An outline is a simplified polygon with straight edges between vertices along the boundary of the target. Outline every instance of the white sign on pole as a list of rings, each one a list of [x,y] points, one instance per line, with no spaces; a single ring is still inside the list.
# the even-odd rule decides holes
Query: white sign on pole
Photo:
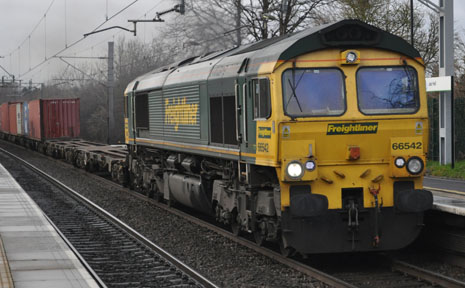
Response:
[[[426,92],[446,92],[451,91],[451,76],[443,76],[441,77],[436,77],[426,78]]]

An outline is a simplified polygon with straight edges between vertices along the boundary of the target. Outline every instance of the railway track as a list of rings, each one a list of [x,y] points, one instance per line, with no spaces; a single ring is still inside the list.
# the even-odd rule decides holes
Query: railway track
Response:
[[[420,287],[443,287],[452,288],[465,287],[465,282],[460,281],[426,269],[395,259],[383,254],[378,254],[367,258],[368,260],[364,259],[365,263],[360,263],[352,265],[346,262],[345,267],[327,272],[332,275],[350,283],[357,287],[363,288],[374,287],[407,287],[411,288]],[[349,265],[353,267],[348,268]]]
[[[143,236],[90,201],[51,176],[4,149],[0,149],[3,156],[2,162],[8,161],[5,156],[15,163],[9,164],[16,169],[23,169],[23,176],[27,177],[27,185],[25,189],[82,257],[108,287],[218,287],[201,275]],[[45,179],[51,187],[44,187],[39,178]],[[19,163],[30,171],[25,172],[23,167],[14,164]]]
[[[121,189],[133,196],[138,198],[198,225],[209,229],[241,245],[249,248],[274,260],[314,278],[329,286],[334,287],[397,287],[401,286],[408,287],[465,287],[465,283],[457,280],[398,260],[387,258],[383,261],[383,265],[375,269],[371,268],[366,270],[362,269],[355,272],[351,270],[338,272],[314,268],[308,265],[305,260],[301,261],[284,257],[278,253],[269,249],[259,246],[252,241],[244,238],[238,237],[223,228],[188,214],[187,213],[157,201],[137,192],[124,188],[108,179],[77,169],[75,170],[86,176],[103,181],[108,185]],[[67,166],[71,166],[55,159],[52,160]]]

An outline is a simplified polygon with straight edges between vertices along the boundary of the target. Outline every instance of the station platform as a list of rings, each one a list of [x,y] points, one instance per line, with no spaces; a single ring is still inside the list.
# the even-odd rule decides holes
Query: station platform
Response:
[[[5,168],[0,163],[0,287],[35,288],[100,287],[83,265],[43,214],[41,210],[19,185]]]
[[[465,181],[463,180],[446,179],[433,177],[425,177],[423,182],[424,186],[424,189],[431,191],[433,194],[434,200],[433,205],[433,209],[436,210],[461,216],[465,216]]]

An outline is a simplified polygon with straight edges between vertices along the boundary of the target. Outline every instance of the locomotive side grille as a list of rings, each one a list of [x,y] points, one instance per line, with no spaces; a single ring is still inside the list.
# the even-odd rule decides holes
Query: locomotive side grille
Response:
[[[163,98],[162,98],[164,129],[164,138],[200,139],[200,92],[199,85],[188,85],[190,86],[172,87],[163,89]]]
[[[358,23],[353,24],[345,25],[339,27],[327,29],[326,31],[322,32],[322,42],[329,46],[352,45],[357,45],[361,46],[368,45],[374,45],[380,42],[381,35],[376,29],[369,26]]]

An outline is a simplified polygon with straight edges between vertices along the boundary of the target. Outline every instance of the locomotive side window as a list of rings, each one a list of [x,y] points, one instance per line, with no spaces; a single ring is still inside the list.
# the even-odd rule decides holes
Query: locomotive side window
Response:
[[[343,114],[346,108],[344,82],[342,72],[338,69],[329,68],[321,69],[294,69],[287,69],[283,74],[282,78],[283,94],[283,104],[286,115],[293,117],[326,116],[338,116]]]
[[[224,96],[223,99],[223,106],[224,128],[224,143],[232,145],[237,144],[236,135],[235,130],[236,132],[235,111],[235,97],[233,96]]]
[[[148,94],[137,94],[135,97],[135,104],[136,124],[136,128],[141,129],[149,129],[149,123],[148,98]]]
[[[211,141],[212,143],[221,144],[235,145],[237,143],[236,136],[235,108],[235,96],[221,96],[219,97],[210,97],[210,121]]]
[[[269,82],[269,78],[263,78],[259,79],[254,79],[252,84],[253,88],[254,110],[254,119],[264,119],[268,118],[271,114],[270,93]]]
[[[222,98],[223,97],[213,97],[211,98],[210,99],[210,119],[211,139],[212,143],[223,143],[223,129],[222,125],[223,121]]]
[[[361,68],[357,73],[357,82],[358,104],[360,111],[365,114],[407,114],[416,112],[419,107],[418,84],[416,71],[412,67],[406,66],[399,66],[397,67],[377,67]]]

